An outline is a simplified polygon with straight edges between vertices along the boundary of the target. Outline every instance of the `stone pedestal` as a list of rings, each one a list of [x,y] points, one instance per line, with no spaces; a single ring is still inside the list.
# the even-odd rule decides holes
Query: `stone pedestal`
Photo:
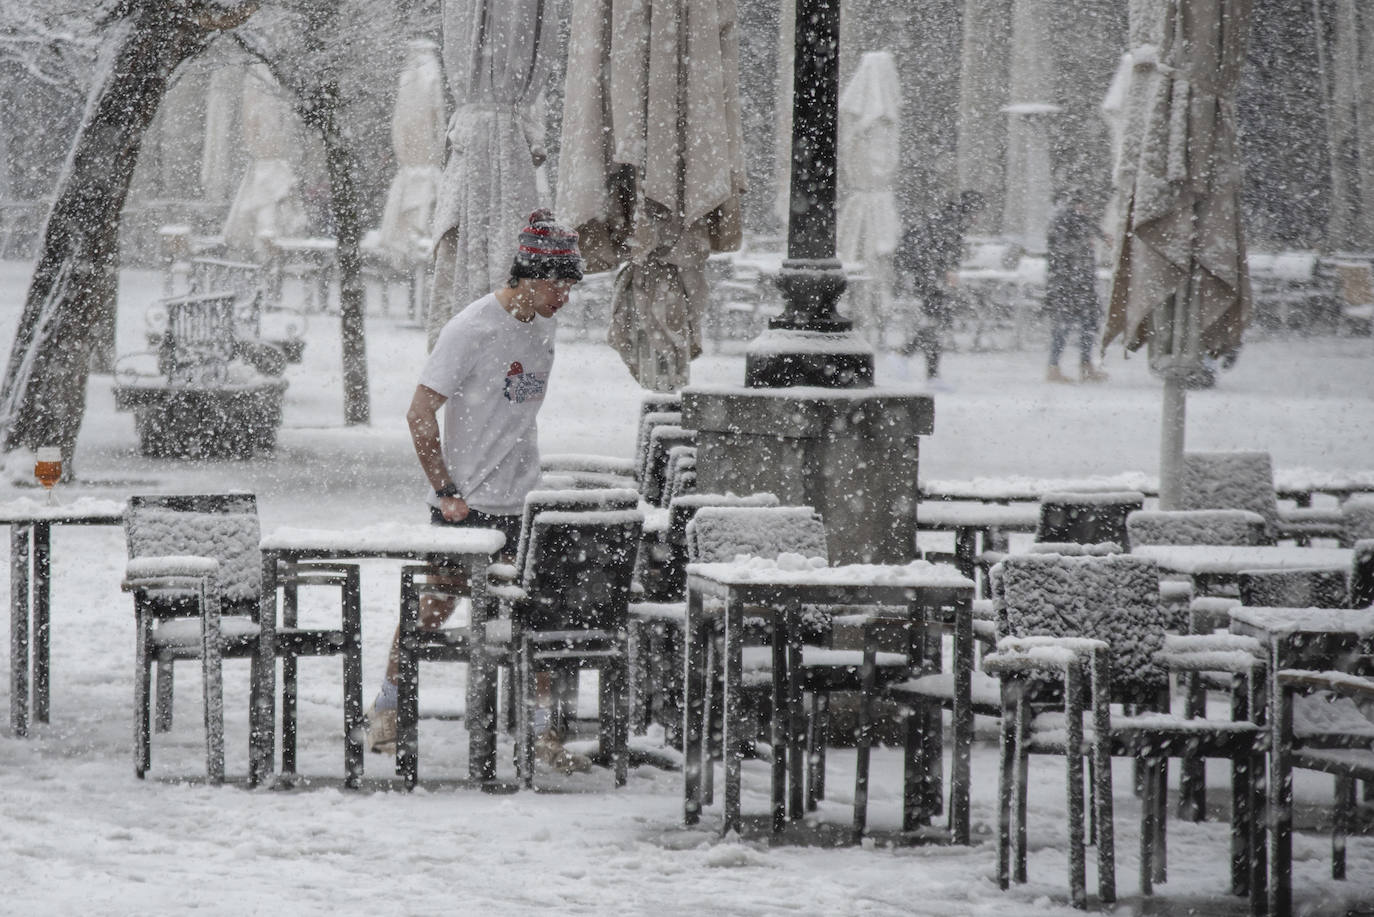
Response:
[[[933,403],[930,397],[905,388],[832,389],[807,387],[756,389],[729,387],[694,387],[683,390],[683,426],[697,430],[697,487],[701,492],[773,492],[783,503],[815,506],[825,520],[832,563],[904,563],[915,558],[917,479],[920,436],[933,432]]]

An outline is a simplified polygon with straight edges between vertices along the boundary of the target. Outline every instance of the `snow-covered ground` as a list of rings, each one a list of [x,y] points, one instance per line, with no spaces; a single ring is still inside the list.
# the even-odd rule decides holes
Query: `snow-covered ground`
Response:
[[[649,913],[958,915],[1067,914],[1062,768],[1035,761],[1030,823],[1032,883],[1003,894],[995,885],[993,841],[996,764],[992,724],[982,724],[974,758],[974,848],[898,844],[901,762],[891,748],[876,752],[869,813],[875,839],[859,848],[833,844],[849,818],[853,753],[830,755],[829,796],[815,817],[774,845],[757,829],[742,840],[717,838],[719,807],[709,808],[700,829],[682,828],[679,774],[642,766],[618,792],[604,770],[573,778],[541,777],[542,792],[491,795],[463,785],[467,745],[460,721],[427,718],[422,726],[422,789],[398,793],[385,758],[369,756],[365,791],[342,791],[338,660],[305,660],[301,678],[301,772],[314,779],[298,790],[211,788],[192,778],[204,772],[195,670],[183,665],[172,733],[156,735],[150,779],[135,780],[131,763],[133,641],[130,599],[118,590],[125,557],[122,533],[113,529],[59,529],[55,535],[52,721],[21,740],[0,734],[0,912],[122,914],[271,912],[389,914]],[[343,527],[380,520],[424,520],[422,480],[402,418],[424,353],[423,333],[396,317],[370,316],[367,328],[373,423],[365,429],[342,426],[337,317],[311,315],[304,364],[289,368],[285,424],[275,456],[248,462],[157,462],[138,456],[132,416],[115,412],[108,378],[95,377],[75,462],[82,482],[59,488],[59,498],[242,488],[258,493],[264,530],[284,525]],[[921,475],[940,479],[1006,474],[1058,477],[1156,470],[1160,392],[1141,359],[1108,355],[1109,384],[1061,388],[1043,383],[1043,351],[948,355],[946,374],[955,390],[936,395],[936,432],[922,443]],[[1189,396],[1190,448],[1267,449],[1280,469],[1367,470],[1374,468],[1374,340],[1324,338],[1253,343],[1217,389]],[[617,358],[600,342],[562,341],[540,435],[544,451],[630,454],[639,392]],[[1129,765],[1117,765],[1118,913],[1244,913],[1244,903],[1226,895],[1228,829],[1222,822],[1169,823],[1169,881],[1150,904],[1137,895],[1136,805],[1129,791]],[[1374,840],[1352,842],[1349,882],[1329,880],[1329,843],[1310,807],[1300,811],[1295,885],[1312,914],[1354,914],[1374,903]],[[374,690],[397,611],[395,566],[375,561],[363,572],[366,691]],[[121,285],[120,351],[141,349],[144,307],[159,291],[155,274],[129,271]],[[228,772],[246,771],[246,665],[227,662]],[[27,265],[0,262],[0,344],[7,353],[27,279]],[[426,709],[441,713],[461,706],[461,667],[430,667],[424,677]],[[743,373],[738,349],[698,360],[694,382],[739,382]],[[744,812],[760,819],[767,810],[766,765],[746,761]],[[921,370],[882,354],[878,382],[894,383]],[[1299,799],[1316,805],[1329,799],[1329,782],[1303,774]],[[0,483],[0,500],[35,491]],[[0,692],[8,699],[9,662],[3,660]],[[502,745],[501,772],[509,775],[509,745]]]

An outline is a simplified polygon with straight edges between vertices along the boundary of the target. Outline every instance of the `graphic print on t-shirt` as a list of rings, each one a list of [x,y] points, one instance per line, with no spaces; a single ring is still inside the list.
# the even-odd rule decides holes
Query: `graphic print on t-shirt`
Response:
[[[548,379],[548,372],[526,372],[519,361],[514,361],[510,365],[505,377],[504,396],[510,402],[520,404],[536,401],[542,401],[545,395]]]

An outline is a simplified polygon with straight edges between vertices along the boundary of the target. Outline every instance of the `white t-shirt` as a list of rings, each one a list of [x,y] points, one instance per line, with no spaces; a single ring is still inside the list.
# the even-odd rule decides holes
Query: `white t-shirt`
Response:
[[[555,321],[538,317],[524,324],[505,311],[493,292],[463,308],[443,327],[418,382],[446,397],[443,420],[443,454],[453,481],[471,508],[490,514],[519,515],[526,495],[536,485],[539,474],[537,414],[543,402],[553,363]],[[427,502],[436,508],[440,500],[431,493]]]

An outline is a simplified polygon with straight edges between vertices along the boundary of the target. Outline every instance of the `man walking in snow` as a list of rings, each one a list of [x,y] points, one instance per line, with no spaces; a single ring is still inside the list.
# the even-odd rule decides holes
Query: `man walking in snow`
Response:
[[[461,309],[442,329],[420,377],[406,416],[415,450],[433,492],[428,499],[432,524],[496,529],[506,534],[506,551],[513,554],[518,541],[524,500],[540,476],[536,418],[544,399],[554,356],[554,315],[567,301],[570,288],[583,277],[577,233],[557,222],[549,210],[535,210],[522,231],[507,285]],[[398,657],[395,638],[382,687],[368,715],[368,745],[374,752],[395,753]],[[546,764],[568,771],[587,769],[587,759],[567,753],[547,725],[551,689],[546,673],[536,686],[538,698],[536,755]],[[454,610],[453,598],[425,594],[420,603],[420,627],[438,629]],[[464,587],[462,580],[447,579],[444,584]],[[442,438],[437,414],[444,412]]]

